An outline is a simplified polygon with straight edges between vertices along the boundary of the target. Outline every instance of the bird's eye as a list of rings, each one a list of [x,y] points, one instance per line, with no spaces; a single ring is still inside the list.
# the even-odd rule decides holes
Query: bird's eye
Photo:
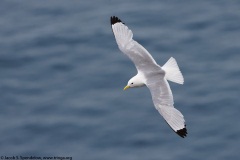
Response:
[[[133,84],[133,83],[134,82],[130,83]]]

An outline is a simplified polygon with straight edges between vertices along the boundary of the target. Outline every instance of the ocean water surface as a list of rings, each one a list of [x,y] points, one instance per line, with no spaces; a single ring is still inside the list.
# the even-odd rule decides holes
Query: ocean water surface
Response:
[[[0,156],[36,156],[43,157],[47,156],[70,157],[74,159],[87,160],[193,160],[211,159],[222,160],[236,160],[240,158],[239,150],[240,146],[239,104],[240,84],[240,2],[231,0],[195,1],[154,1],[134,0],[129,2],[125,0],[119,1],[106,0],[100,1],[86,1],[48,0],[34,1],[2,0],[0,4],[0,105]],[[122,19],[134,33],[134,38],[148,50],[159,64],[163,65],[170,57],[174,57],[177,61],[185,79],[185,85],[170,83],[175,102],[175,107],[181,111],[185,117],[189,135],[184,139],[175,134],[155,109],[152,102],[149,90],[145,88],[131,89],[127,91],[122,90],[130,78],[136,74],[136,70],[130,60],[119,51],[111,30],[109,18],[114,15]]]

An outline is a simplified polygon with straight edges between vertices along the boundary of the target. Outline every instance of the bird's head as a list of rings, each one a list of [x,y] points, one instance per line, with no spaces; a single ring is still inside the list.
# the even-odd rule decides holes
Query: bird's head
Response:
[[[128,89],[128,88],[141,87],[145,85],[145,84],[142,77],[138,75],[137,75],[133,77],[128,81],[127,87],[126,85],[124,88],[124,90]]]

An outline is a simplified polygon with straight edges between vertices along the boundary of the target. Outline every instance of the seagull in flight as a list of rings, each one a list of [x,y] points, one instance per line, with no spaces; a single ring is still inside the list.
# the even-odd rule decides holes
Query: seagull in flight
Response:
[[[158,65],[149,52],[141,45],[133,39],[133,34],[131,30],[116,16],[111,16],[110,20],[113,32],[118,46],[121,51],[129,57],[134,64],[137,70],[137,74],[129,80],[127,85],[124,89],[146,86],[149,88],[152,98],[155,107],[175,133],[176,133],[183,138],[187,136],[187,131],[185,122],[184,117],[181,112],[174,107],[174,102],[172,92],[169,85],[168,80],[179,84],[183,84],[184,82],[183,76],[177,64],[176,60],[172,56],[162,67]]]

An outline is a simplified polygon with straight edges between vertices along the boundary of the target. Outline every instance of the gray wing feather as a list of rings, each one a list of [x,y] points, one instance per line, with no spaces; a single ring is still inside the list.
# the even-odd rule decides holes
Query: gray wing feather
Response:
[[[179,130],[185,129],[185,121],[183,116],[180,111],[179,111],[172,105],[174,104],[173,97],[170,87],[167,81],[161,74],[157,74],[157,75],[147,79],[147,84],[146,84],[149,89],[151,93],[153,102],[156,108],[166,121],[173,130],[178,133]],[[183,135],[179,135],[182,136],[186,136],[186,132],[183,132]]]
[[[121,22],[119,22],[112,25],[112,29],[117,43],[120,50],[125,54],[132,60],[136,67],[138,71],[144,72],[147,71],[151,70],[152,71],[161,69],[159,65],[158,65],[150,54],[144,47],[134,40],[132,39],[133,35],[131,30],[125,25]]]
[[[160,105],[161,106],[173,106],[174,103],[173,98],[172,92],[170,88],[169,84],[166,79],[165,79],[163,74],[158,74],[150,76],[149,77],[147,80],[147,84],[146,84],[149,89],[151,93],[153,102],[156,108],[158,109]]]

